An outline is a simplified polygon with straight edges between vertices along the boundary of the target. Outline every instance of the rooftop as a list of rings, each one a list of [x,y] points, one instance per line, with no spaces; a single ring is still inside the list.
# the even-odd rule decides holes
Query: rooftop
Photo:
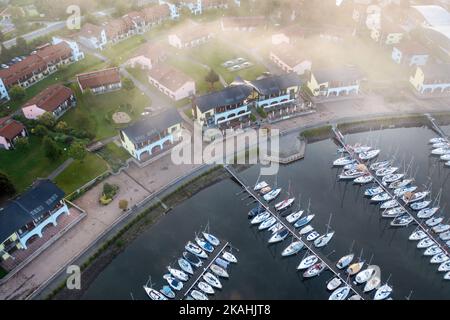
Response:
[[[118,68],[108,68],[110,69],[105,69],[77,75],[77,79],[80,85],[83,90],[87,88],[96,88],[105,85],[113,84],[121,82],[119,70]]]
[[[201,96],[195,98],[195,103],[196,105],[202,113],[206,112],[211,109],[222,106],[237,104],[242,102],[247,99],[253,90],[250,86],[246,85],[237,85],[235,86],[230,86],[220,91],[213,92],[205,95]]]
[[[315,78],[319,83],[323,83],[331,81],[338,81],[345,82],[359,80],[363,79],[364,75],[359,69],[353,66],[340,66],[342,67],[324,68],[312,71]]]
[[[262,95],[267,95],[276,94],[285,89],[292,87],[300,86],[301,82],[299,76],[295,73],[290,73],[282,75],[267,77],[262,79],[250,82],[253,87]]]
[[[285,63],[292,68],[298,65],[306,60],[309,60],[306,56],[304,51],[292,45],[283,43],[272,48],[271,51],[274,54]]]
[[[70,98],[73,94],[72,90],[60,84],[56,84],[46,88],[37,95],[24,104],[24,107],[34,105],[38,106],[39,108],[47,111],[52,112],[59,107],[62,103]]]
[[[0,69],[0,78],[4,81],[5,86],[9,86],[15,84],[19,79],[25,80],[23,79],[30,77],[34,73],[41,72],[47,68],[47,64],[42,58],[35,54],[26,57],[26,58],[19,62],[6,69]]]
[[[19,135],[25,128],[23,124],[9,117],[3,117],[5,118],[0,118],[0,136],[4,137],[10,140]]]
[[[176,91],[188,82],[194,82],[194,79],[179,70],[167,65],[160,64],[160,65],[155,66],[150,70],[148,72],[149,76],[161,84],[165,87],[173,91]]]

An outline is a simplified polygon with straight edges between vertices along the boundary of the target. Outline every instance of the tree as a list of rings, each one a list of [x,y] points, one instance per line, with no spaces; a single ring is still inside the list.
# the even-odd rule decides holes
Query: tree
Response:
[[[20,86],[16,85],[15,85],[10,89],[9,94],[11,98],[12,99],[18,101],[23,101],[26,95],[25,89]]]
[[[46,127],[40,124],[39,123],[32,131],[32,133],[38,136],[44,137],[48,135],[49,131]]]
[[[16,190],[13,184],[10,180],[8,176],[4,173],[0,171],[0,198],[4,197],[8,197],[14,195],[16,192]]]
[[[18,37],[16,40],[16,47],[19,52],[24,52],[28,51],[28,44],[26,40],[22,37]]]
[[[26,149],[29,145],[29,141],[28,137],[20,137],[15,140],[15,148],[18,150],[22,150]]]
[[[63,132],[63,133],[68,131],[69,129],[69,128],[66,122],[64,121],[60,121],[56,124],[55,129],[59,132]]]
[[[119,208],[124,211],[126,211],[128,208],[128,201],[124,199],[123,199],[119,201]]]
[[[69,149],[68,153],[70,157],[80,161],[82,162],[83,160],[86,156],[87,152],[84,145],[80,142],[73,142],[69,148]]]
[[[122,86],[125,90],[130,91],[135,87],[134,83],[131,79],[127,78],[126,78],[122,80]]]
[[[214,84],[220,80],[219,76],[212,68],[207,75],[205,77],[205,81],[209,83],[210,85],[210,86],[211,91],[214,87]]]
[[[52,113],[46,112],[40,116],[39,117],[38,119],[39,123],[50,129],[54,127],[55,125],[55,118]]]
[[[47,136],[45,136],[43,140],[43,146],[45,154],[47,158],[54,161],[55,160],[59,159],[62,154],[62,150],[53,139]]]

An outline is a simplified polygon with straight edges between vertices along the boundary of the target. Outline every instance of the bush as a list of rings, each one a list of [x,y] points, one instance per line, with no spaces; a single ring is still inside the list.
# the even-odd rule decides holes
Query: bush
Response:
[[[62,154],[62,150],[53,139],[47,136],[45,136],[43,140],[43,146],[46,157],[50,159],[51,160],[56,160],[60,158]]]
[[[266,117],[267,119],[267,114],[264,109],[263,107],[259,107],[256,109],[258,113],[261,117],[265,119]]]
[[[108,196],[103,195],[99,198],[101,199],[99,200],[101,204],[105,206],[111,203],[114,200],[111,198],[106,197]]]
[[[21,101],[23,101],[26,95],[25,89],[17,85],[15,85],[10,89],[9,94],[12,100]]]
[[[256,120],[256,116],[253,114],[250,115],[250,120],[253,122],[257,121]]]
[[[119,208],[124,211],[126,211],[128,208],[128,201],[123,199],[119,201]]]

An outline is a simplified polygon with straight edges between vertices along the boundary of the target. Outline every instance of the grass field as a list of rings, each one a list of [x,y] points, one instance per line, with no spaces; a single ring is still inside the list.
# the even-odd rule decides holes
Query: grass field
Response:
[[[108,162],[113,171],[117,171],[131,156],[124,148],[118,146],[113,142],[109,143],[105,146],[105,147],[98,151],[98,153],[104,160]]]
[[[188,52],[190,57],[195,60],[207,65],[221,75],[222,75],[227,83],[231,83],[235,78],[239,76],[247,80],[254,80],[268,70],[266,68],[244,53],[227,45],[219,40],[214,40],[208,43],[192,49]],[[246,59],[250,62],[254,64],[254,66],[250,68],[234,72],[232,72],[222,66],[225,61],[237,58],[241,57]]]
[[[85,130],[94,134],[97,140],[117,135],[117,130],[122,127],[113,123],[111,116],[115,111],[124,111],[134,120],[140,118],[145,108],[150,106],[151,102],[146,95],[135,88],[131,91],[121,90],[99,95],[86,94],[82,95],[77,89],[77,94],[78,100],[77,107],[72,109],[65,114],[61,119],[65,121],[72,127]],[[131,104],[131,112],[125,108],[120,107],[126,104]]]
[[[140,35],[135,35],[114,45],[109,47],[102,51],[102,55],[103,55],[116,62],[120,64],[124,63],[127,59],[129,59],[132,53],[140,46],[146,41],[144,37]]]
[[[42,145],[42,139],[35,136],[29,136],[29,145],[26,149],[20,150],[0,150],[0,170],[8,174],[16,188],[18,192],[22,191],[32,183],[37,178],[45,178],[63,162],[68,158],[64,156],[56,162],[49,160],[45,155]]]
[[[65,169],[55,180],[56,184],[63,190],[68,194],[69,194],[106,171],[108,167],[106,162],[98,156],[94,154],[88,153],[86,157],[83,161],[76,160]]]
[[[21,107],[26,101],[30,99],[49,86],[58,83],[64,84],[74,79],[77,74],[84,72],[88,70],[91,71],[91,70],[100,69],[104,65],[101,60],[93,56],[86,54],[85,59],[78,62],[73,63],[67,66],[62,68],[41,81],[26,89],[26,96],[24,100],[20,102],[18,101],[12,101],[7,103],[0,107],[0,111],[6,110],[10,111],[14,111]]]

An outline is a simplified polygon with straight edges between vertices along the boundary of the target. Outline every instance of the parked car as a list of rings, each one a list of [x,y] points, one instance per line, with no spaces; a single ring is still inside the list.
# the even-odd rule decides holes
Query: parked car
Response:
[[[6,69],[10,67],[6,64],[1,64],[1,68]]]

